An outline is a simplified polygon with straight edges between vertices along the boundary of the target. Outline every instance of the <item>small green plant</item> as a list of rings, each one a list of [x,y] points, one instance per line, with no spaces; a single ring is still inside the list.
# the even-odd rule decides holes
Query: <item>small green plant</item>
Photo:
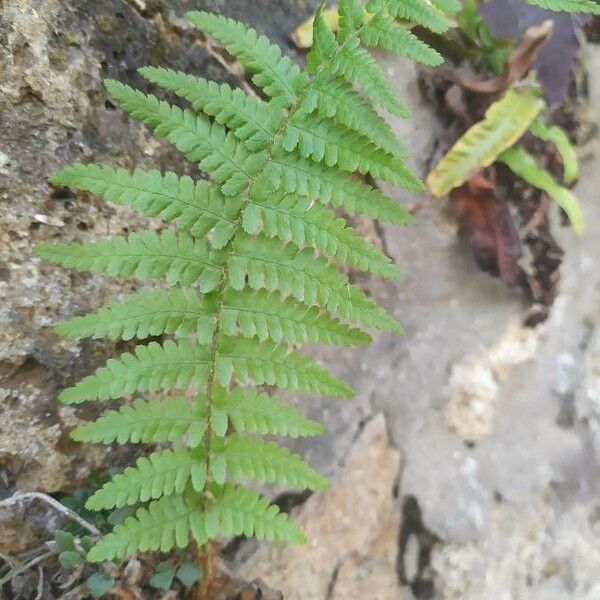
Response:
[[[529,78],[516,82],[504,92],[500,98],[489,106],[483,119],[471,127],[463,134],[429,174],[427,180],[428,189],[437,197],[442,197],[461,185],[479,170],[497,162],[503,163],[529,184],[545,192],[564,210],[577,234],[582,235],[584,228],[584,219],[578,200],[570,190],[559,183],[545,170],[525,148],[517,144],[527,131],[542,141],[553,143],[562,159],[564,168],[564,183],[570,185],[577,179],[579,169],[576,153],[565,131],[555,125],[546,125],[540,115],[546,110],[541,87],[537,84],[534,73]],[[476,53],[485,67],[497,74],[508,68],[510,46],[506,40],[491,37],[485,22],[478,12],[479,0],[467,0],[459,14],[458,21],[461,34],[477,47]],[[529,2],[551,10],[600,14],[600,6],[594,2],[536,2]]]
[[[52,177],[54,184],[77,188],[176,224],[177,231],[135,233],[86,244],[39,245],[38,256],[66,267],[124,277],[165,280],[171,287],[144,291],[58,325],[57,331],[65,336],[144,340],[152,336],[174,336],[176,340],[150,341],[114,359],[61,394],[61,402],[74,404],[177,389],[180,394],[136,399],[72,431],[72,438],[85,443],[173,443],[173,449],[158,449],[115,476],[85,502],[88,510],[136,509],[87,551],[86,559],[95,562],[124,558],[137,552],[187,546],[192,538],[199,545],[214,537],[245,534],[263,539],[302,542],[305,538],[297,526],[265,498],[238,483],[246,479],[319,490],[328,483],[296,454],[252,434],[311,436],[321,433],[322,426],[259,387],[265,385],[311,394],[350,397],[353,390],[293,347],[304,342],[348,346],[371,341],[358,325],[400,332],[399,323],[350,282],[337,266],[342,264],[386,277],[397,276],[397,269],[386,256],[355,233],[333,210],[338,208],[403,225],[411,216],[384,193],[352,175],[357,171],[415,191],[423,185],[404,165],[405,149],[374,106],[404,117],[409,113],[366,48],[378,46],[431,65],[440,64],[440,55],[395,21],[399,16],[440,32],[449,26],[444,10],[459,8],[454,1],[394,0],[345,0],[339,3],[339,30],[334,35],[319,12],[314,22],[314,43],[303,71],[263,36],[233,20],[205,12],[189,12],[190,21],[218,41],[246,69],[262,98],[231,87],[163,68],[140,68],[143,77],[187,100],[193,108],[184,110],[112,80],[104,83],[115,102],[173,144],[210,177],[210,182],[168,173],[79,164],[68,167]],[[166,568],[157,582],[162,585],[172,572]]]

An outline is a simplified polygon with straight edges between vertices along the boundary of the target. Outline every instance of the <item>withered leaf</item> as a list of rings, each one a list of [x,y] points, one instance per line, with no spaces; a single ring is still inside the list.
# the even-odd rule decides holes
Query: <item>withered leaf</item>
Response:
[[[475,259],[482,270],[498,277],[508,285],[517,285],[521,271],[518,261],[521,256],[521,245],[517,229],[505,200],[498,196],[492,183],[479,174],[475,174],[461,186],[451,191],[450,196],[451,203],[459,221],[461,230],[470,242]]]

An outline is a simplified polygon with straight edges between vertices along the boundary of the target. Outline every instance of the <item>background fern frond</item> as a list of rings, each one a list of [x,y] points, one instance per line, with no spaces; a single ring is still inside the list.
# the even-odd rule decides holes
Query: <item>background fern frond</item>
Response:
[[[579,201],[571,191],[557,183],[547,171],[538,165],[534,157],[524,149],[519,147],[514,147],[508,149],[499,156],[499,160],[504,163],[517,175],[530,184],[546,192],[566,213],[576,233],[581,236],[584,231],[584,219]]]
[[[596,15],[600,15],[600,5],[593,0],[526,0],[527,3],[544,9],[558,12],[579,13],[586,13]]]
[[[530,132],[536,137],[542,140],[553,144],[560,155],[563,162],[564,170],[564,182],[571,185],[578,177],[579,173],[579,167],[577,154],[566,133],[561,127],[554,125],[546,125],[539,119],[532,122],[530,128]]]
[[[532,86],[521,90],[509,89],[502,98],[491,105],[486,112],[484,119],[474,125],[462,136],[429,174],[427,181],[430,190],[437,197],[443,196],[466,181],[476,171],[491,164],[504,151],[513,145],[526,131],[545,105],[538,88]]]

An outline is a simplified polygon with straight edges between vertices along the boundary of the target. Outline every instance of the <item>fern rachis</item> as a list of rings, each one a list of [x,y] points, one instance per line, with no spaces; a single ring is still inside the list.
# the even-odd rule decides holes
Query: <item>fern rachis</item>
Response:
[[[370,342],[361,325],[399,332],[399,324],[350,282],[336,262],[388,277],[396,276],[396,269],[384,255],[360,237],[325,204],[397,223],[409,222],[409,215],[379,190],[351,176],[354,169],[418,190],[423,186],[403,165],[404,151],[372,104],[402,115],[406,111],[361,43],[403,49],[430,62],[436,58],[430,49],[396,29],[392,16],[402,11],[400,0],[378,0],[369,16],[358,0],[341,0],[339,33],[335,36],[316,15],[315,46],[303,71],[263,37],[230,19],[202,12],[190,13],[190,19],[236,57],[268,99],[255,98],[226,86],[164,69],[142,68],[141,75],[190,101],[193,109],[182,109],[113,81],[105,82],[116,103],[174,145],[210,177],[210,183],[168,173],[133,171],[94,165],[74,165],[55,175],[52,182],[88,191],[176,225],[177,231],[138,234],[86,244],[40,245],[38,254],[63,266],[118,276],[165,280],[172,287],[140,292],[57,326],[60,334],[142,340],[152,336],[172,335],[176,338],[139,344],[62,393],[61,401],[72,403],[113,399],[140,393],[179,390],[178,396],[140,398],[74,430],[73,439],[98,443],[173,443],[173,449],[159,449],[116,476],[89,499],[89,508],[96,510],[147,502],[98,542],[87,556],[92,562],[123,557],[141,550],[165,550],[188,544],[191,536],[199,545],[216,536],[238,534],[298,542],[304,538],[294,523],[266,500],[238,483],[250,479],[321,490],[327,482],[298,457],[273,442],[266,443],[248,434],[306,436],[319,434],[323,428],[275,396],[253,389],[264,384],[306,393],[345,397],[353,391],[291,345],[304,342],[352,345]],[[444,27],[443,14],[421,0],[411,0],[411,15]],[[358,85],[371,101],[367,101],[352,85]],[[366,29],[373,19],[378,32]]]

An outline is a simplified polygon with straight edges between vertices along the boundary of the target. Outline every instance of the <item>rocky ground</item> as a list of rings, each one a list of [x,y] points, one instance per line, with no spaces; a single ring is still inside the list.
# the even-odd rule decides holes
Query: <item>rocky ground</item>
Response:
[[[457,227],[444,202],[389,190],[404,205],[417,208],[416,224],[404,230],[383,225],[370,232],[405,271],[401,282],[360,281],[371,293],[403,321],[407,333],[402,337],[378,336],[372,346],[357,350],[323,352],[322,358],[358,391],[354,402],[304,401],[306,411],[327,423],[329,433],[318,440],[295,445],[316,466],[334,478],[329,493],[290,498],[312,542],[300,548],[237,544],[226,549],[232,568],[249,580],[259,576],[288,599],[451,600],[595,600],[600,597],[600,501],[600,275],[594,263],[600,252],[599,147],[588,149],[576,193],[583,203],[588,231],[581,241],[556,218],[555,231],[565,254],[560,293],[548,321],[535,328],[523,327],[526,308],[518,294],[475,268],[469,249],[457,240]],[[248,22],[286,46],[288,30],[306,18],[318,2],[299,0],[228,2],[224,0],[107,0],[101,3],[49,0],[4,0],[0,14],[0,499],[22,489],[64,494],[83,484],[93,467],[107,464],[105,452],[84,450],[69,441],[68,430],[88,413],[57,407],[56,394],[63,387],[102,362],[115,348],[96,342],[78,344],[59,339],[51,332],[51,323],[131,290],[134,284],[72,273],[46,265],[31,255],[32,245],[40,241],[83,241],[159,225],[132,212],[46,184],[47,174],[71,162],[82,160],[193,171],[168,147],[114,108],[101,88],[101,77],[110,76],[143,87],[134,69],[143,64],[168,65],[217,78],[236,79],[211,57],[211,49],[187,26],[182,14],[191,8],[211,8]],[[414,67],[389,56],[380,57],[393,82],[415,111],[412,120],[393,123],[412,151],[414,169],[424,175],[441,126],[421,97]],[[36,542],[48,524],[48,514],[0,510],[0,553],[15,553]],[[600,119],[600,46],[587,46],[582,56],[589,78],[590,104]]]

